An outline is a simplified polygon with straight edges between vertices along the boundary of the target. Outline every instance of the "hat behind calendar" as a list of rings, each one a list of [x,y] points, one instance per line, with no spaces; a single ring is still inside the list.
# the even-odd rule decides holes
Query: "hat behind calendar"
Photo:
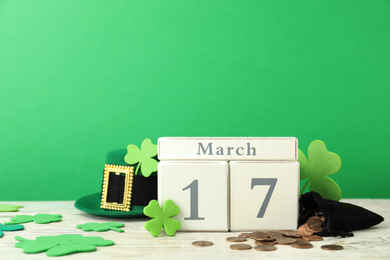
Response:
[[[103,175],[97,174],[96,178],[103,178],[103,183],[101,192],[88,195],[77,200],[75,203],[76,208],[87,213],[99,216],[114,218],[136,218],[145,217],[143,210],[150,200],[157,199],[157,172],[151,172],[150,167],[141,167],[146,162],[137,161],[137,158],[143,157],[136,154],[141,153],[145,143],[150,146],[148,150],[150,158],[148,158],[152,164],[157,166],[157,145],[156,148],[156,155],[150,152],[150,147],[155,147],[149,139],[145,139],[141,146],[141,150],[134,145],[129,145],[127,150],[122,149],[111,151],[107,154],[106,163]]]

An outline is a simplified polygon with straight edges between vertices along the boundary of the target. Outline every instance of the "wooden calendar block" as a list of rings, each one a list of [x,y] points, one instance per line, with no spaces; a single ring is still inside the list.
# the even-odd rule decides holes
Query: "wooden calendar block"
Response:
[[[248,161],[246,162],[230,162],[230,231],[260,230],[297,230],[299,190],[299,162],[252,162]]]
[[[170,199],[180,208],[180,213],[175,218],[181,222],[181,231],[228,231],[228,227],[229,223],[228,218],[228,174],[228,162],[174,162],[160,161],[158,165],[158,199],[161,206],[165,200]]]
[[[294,137],[163,137],[158,139],[158,158],[161,160],[199,160],[226,161],[230,160],[251,161],[265,160],[270,161],[282,161],[280,160],[296,161],[298,153],[298,140]]]

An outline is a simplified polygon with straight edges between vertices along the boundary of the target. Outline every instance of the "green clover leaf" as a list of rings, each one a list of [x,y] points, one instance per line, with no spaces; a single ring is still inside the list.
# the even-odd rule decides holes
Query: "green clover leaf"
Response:
[[[14,238],[21,242],[15,243],[15,247],[22,248],[24,253],[38,253],[46,251],[46,256],[60,256],[78,252],[87,252],[96,250],[96,246],[109,246],[114,244],[114,242],[110,240],[106,240],[101,237],[84,237],[81,235],[69,234],[64,235],[54,236],[42,236],[38,237],[34,240],[27,239],[17,236]]]
[[[341,199],[341,190],[336,182],[327,176],[334,174],[340,170],[341,166],[341,158],[335,153],[328,151],[324,142],[320,140],[315,140],[309,145],[308,152],[308,159],[300,149],[298,152],[298,160],[300,164],[300,180],[308,179],[301,191],[301,195],[305,191],[308,185],[310,184],[309,190],[319,193],[323,198],[337,201]]]
[[[41,236],[36,238],[35,240],[31,240],[16,236],[15,239],[21,242],[19,242],[15,243],[15,247],[21,248],[25,249],[22,251],[25,253],[38,253],[46,251],[51,248],[54,247],[59,244],[59,240],[57,237],[51,236]]]
[[[7,222],[3,224],[6,225],[18,224],[32,222],[34,221],[34,217],[30,215],[19,215],[10,219],[11,222]]]
[[[18,205],[4,204],[0,204],[0,212],[13,212],[18,211],[18,209],[23,207],[22,205]]]
[[[23,230],[24,228],[24,226],[22,225],[9,225],[3,226],[1,223],[0,226],[0,239],[4,234],[3,230],[4,231],[12,231]]]
[[[36,214],[35,216],[29,215],[19,215],[14,217],[10,219],[12,221],[4,223],[5,225],[16,224],[26,223],[30,222],[34,222],[38,224],[46,224],[48,223],[61,221],[61,217],[63,217],[59,214]]]
[[[46,255],[49,256],[61,256],[79,252],[87,252],[94,251],[96,250],[96,246],[88,244],[83,244],[85,243],[80,244],[71,242],[64,242],[60,244],[47,250]]]
[[[148,205],[144,209],[144,214],[149,217],[153,218],[153,219],[145,223],[145,229],[150,232],[152,236],[157,237],[161,233],[162,227],[168,236],[173,236],[176,232],[181,227],[181,223],[177,220],[171,218],[177,215],[180,211],[179,207],[174,204],[172,200],[166,200],[161,211],[159,203],[155,200],[151,200]]]
[[[99,223],[95,223],[91,222],[93,223],[88,223],[77,225],[76,227],[85,231],[95,231],[100,232],[104,231],[113,230],[119,232],[124,232],[124,230],[119,228],[119,227],[123,227],[125,225],[122,223],[113,222]]]
[[[153,172],[157,171],[158,160],[151,158],[157,155],[157,146],[152,143],[151,139],[146,139],[142,142],[140,150],[136,145],[130,144],[127,148],[128,152],[124,159],[126,163],[132,165],[138,163],[135,173],[136,176],[139,172],[139,168],[141,168],[142,176],[149,177]]]
[[[45,224],[53,222],[57,222],[61,221],[62,216],[59,214],[36,214],[34,217],[34,222],[38,224]]]

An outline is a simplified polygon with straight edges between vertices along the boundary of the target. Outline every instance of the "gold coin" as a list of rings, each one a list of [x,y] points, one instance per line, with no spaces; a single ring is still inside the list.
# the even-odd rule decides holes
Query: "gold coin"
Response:
[[[292,247],[297,248],[306,249],[311,248],[314,246],[310,243],[306,242],[302,243],[295,243],[291,244]]]
[[[276,240],[270,241],[264,241],[256,240],[255,243],[257,245],[272,245],[276,244]]]
[[[252,233],[242,233],[238,236],[240,237],[249,238],[249,235]]]
[[[195,241],[191,243],[193,244],[191,245],[202,247],[208,246],[212,246],[213,244],[213,242],[209,241]]]
[[[263,232],[254,232],[250,234],[249,237],[253,239],[257,239],[270,237],[269,236],[267,233]]]
[[[228,237],[226,240],[230,242],[243,242],[247,241],[247,238],[241,237]]]
[[[259,245],[255,246],[255,249],[261,251],[273,251],[277,249],[275,246],[271,245]]]
[[[230,248],[234,250],[248,250],[252,248],[252,246],[248,244],[234,244],[230,245]]]
[[[312,230],[315,233],[321,232],[323,229],[322,225],[324,221],[321,218],[317,216],[314,216],[309,218],[306,224],[307,224],[308,229]]]
[[[344,248],[343,246],[337,245],[324,245],[320,247],[322,248],[320,249],[327,250],[333,250],[331,251],[338,250],[343,250]]]
[[[276,239],[276,242],[277,244],[288,245],[296,242],[296,239],[287,237],[282,238],[284,237]]]
[[[298,228],[297,233],[302,236],[305,235],[312,235],[313,233],[314,232],[310,229],[309,228],[307,224],[308,223],[306,223],[302,225]]]
[[[282,234],[288,237],[299,238],[302,236],[300,235],[295,231],[290,231],[289,232],[285,232]]]
[[[316,235],[311,235],[307,236],[302,236],[302,238],[312,241],[321,241],[324,239],[320,236]]]

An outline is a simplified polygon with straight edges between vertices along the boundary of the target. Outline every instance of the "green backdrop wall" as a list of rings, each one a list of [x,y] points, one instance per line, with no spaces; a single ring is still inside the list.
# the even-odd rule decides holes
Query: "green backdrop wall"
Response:
[[[1,177],[0,200],[72,200],[100,190],[106,152],[124,147],[131,143],[140,145],[143,139],[149,137],[155,142],[161,136],[297,136],[300,148],[306,152],[311,140],[322,139],[330,150],[339,154],[344,162],[341,171],[331,177],[341,186],[344,198],[390,198],[389,150],[390,44],[390,1],[384,0],[278,1],[274,0],[224,1],[205,0],[125,1],[77,0],[55,1],[46,0],[26,1],[0,1],[0,157]]]

